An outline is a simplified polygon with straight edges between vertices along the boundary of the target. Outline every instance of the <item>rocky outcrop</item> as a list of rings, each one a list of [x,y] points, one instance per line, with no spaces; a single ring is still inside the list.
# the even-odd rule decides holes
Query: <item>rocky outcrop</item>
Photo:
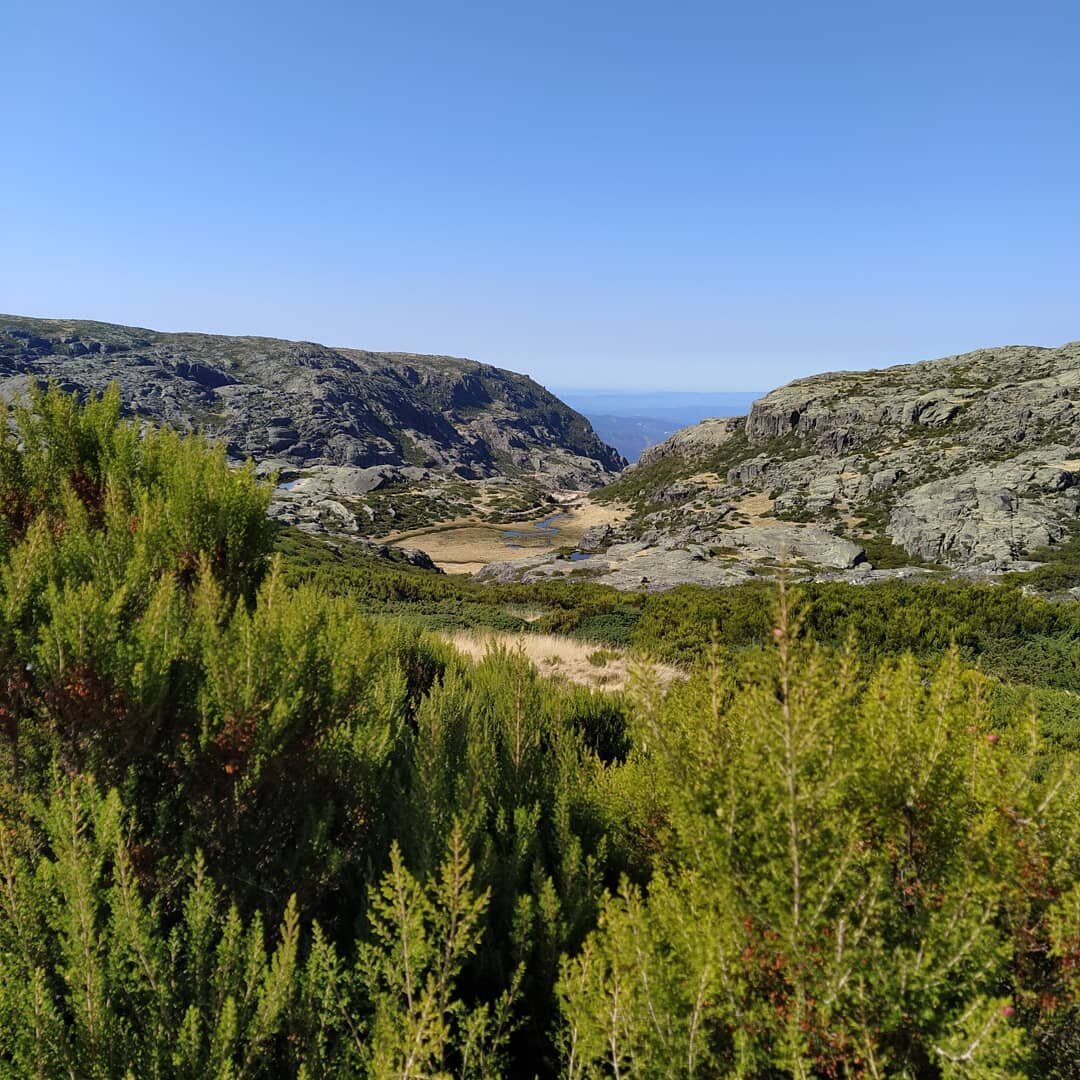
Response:
[[[578,544],[579,550],[585,553],[593,553],[601,551],[610,544],[613,534],[613,527],[609,524],[600,524],[590,527],[584,531]]]
[[[755,402],[745,424],[749,443],[762,446],[790,435],[824,453],[840,453],[946,429],[971,431],[970,441],[993,447],[1037,438],[1058,423],[1071,424],[1074,408],[1073,398],[1080,387],[1080,342],[1056,348],[1014,347],[984,350],[943,359],[866,372],[841,372],[796,380]]]
[[[562,578],[573,580],[582,579],[621,589],[639,591],[660,591],[684,585],[696,585],[713,588],[741,584],[756,579],[751,563],[709,558],[705,551],[676,547],[656,547],[642,542],[631,542],[608,550],[603,556],[595,556],[583,563],[544,554],[519,560],[491,564],[476,575],[480,580],[495,583],[523,582],[530,583]]]
[[[355,469],[415,466],[468,478],[529,474],[555,487],[590,487],[611,478],[626,462],[598,439],[586,420],[528,377],[466,359],[346,349],[266,338],[164,333],[95,322],[33,319],[0,315],[0,396],[13,397],[24,391],[29,381],[54,380],[65,389],[84,392],[118,382],[128,411],[184,430],[198,428],[225,442],[232,456],[273,462],[291,468],[339,466]]]
[[[665,441],[644,451],[639,458],[638,465],[647,466],[668,457],[705,454],[730,442],[744,427],[746,420],[740,417],[706,419],[695,425],[681,429]]]
[[[1080,511],[1080,342],[1056,348],[1004,347],[875,371],[834,373],[797,380],[755,401],[746,420],[708,421],[677,433],[623,475],[611,491],[632,496],[639,510],[630,531],[684,545],[713,543],[744,550],[746,537],[763,535],[764,518],[785,520],[795,530],[819,528],[850,542],[890,541],[911,558],[958,570],[1018,567],[1029,554],[1064,539]],[[840,555],[788,537],[789,552],[821,566],[837,566]],[[754,523],[746,518],[746,508],[753,504]]]
[[[1066,535],[1066,522],[1077,513],[1077,498],[1072,490],[1077,476],[1062,468],[1010,462],[966,472],[912,488],[899,497],[889,519],[889,532],[893,539],[909,553],[931,561],[953,565],[965,565],[988,560],[1006,562],[1023,558],[1026,554],[1056,543]]]
[[[864,548],[821,527],[779,524],[766,526],[747,526],[723,532],[723,541],[745,557],[760,559],[785,560],[804,560],[816,566],[837,569],[852,569],[867,560]]]

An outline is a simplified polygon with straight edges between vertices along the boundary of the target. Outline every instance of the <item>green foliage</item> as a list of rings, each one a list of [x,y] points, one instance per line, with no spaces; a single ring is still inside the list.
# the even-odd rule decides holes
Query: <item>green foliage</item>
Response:
[[[11,551],[19,542],[36,536],[52,572],[85,579],[95,576],[135,591],[168,569],[187,584],[195,578],[202,559],[229,589],[242,594],[255,586],[263,572],[271,526],[266,517],[271,487],[256,482],[252,468],[228,469],[224,451],[193,437],[185,441],[167,429],[140,434],[137,424],[120,420],[120,395],[115,388],[81,406],[53,386],[31,391],[30,403],[0,413],[0,551]],[[106,535],[106,550],[96,551],[89,537],[103,530]],[[128,580],[117,579],[122,569]]]
[[[258,914],[245,924],[234,908],[224,911],[197,857],[183,889],[180,911],[167,924],[158,901],[145,902],[137,849],[129,842],[130,826],[115,790],[102,795],[89,780],[57,781],[49,797],[33,803],[28,820],[0,835],[0,863],[6,908],[2,931],[0,1009],[5,1018],[3,1057],[14,1075],[145,1076],[255,1075],[262,1072],[293,1005],[299,929],[294,901],[287,906],[276,942],[269,951]]]
[[[325,548],[266,522],[270,489],[203,441],[125,424],[114,392],[81,405],[50,388],[0,421],[0,1076],[303,1077],[706,1076],[1072,1077],[1080,1051],[1080,795],[1074,769],[1080,734],[1077,606],[1031,598],[1017,585],[806,586],[799,591],[803,641],[771,583],[714,592],[688,588],[646,597],[573,581],[491,587],[395,565],[364,551]],[[545,678],[520,654],[496,648],[475,664],[428,630],[475,625],[571,634],[596,643],[593,663],[609,663],[613,643],[681,664],[690,677],[664,694],[643,671],[629,694],[600,694]]]
[[[1057,544],[1031,552],[1029,557],[1044,564],[1030,571],[1010,575],[1011,580],[1044,593],[1063,593],[1080,586],[1080,527],[1073,522],[1066,537]]]
[[[17,413],[17,431],[4,445],[4,485],[25,495],[25,516],[8,509],[0,585],[0,810],[12,824],[26,817],[26,799],[52,800],[57,772],[116,788],[129,808],[130,863],[156,935],[168,937],[187,902],[184,882],[195,859],[248,928],[261,910],[288,911],[291,897],[322,929],[309,931],[315,961],[328,971],[350,954],[367,956],[388,927],[377,889],[386,869],[402,889],[401,849],[423,877],[410,888],[427,905],[420,921],[436,941],[446,897],[427,892],[446,844],[452,847],[459,876],[470,859],[481,903],[467,918],[480,926],[440,969],[439,1017],[419,1016],[417,1030],[439,1030],[438,1055],[415,1068],[499,1075],[498,1051],[513,1032],[518,1052],[554,1063],[550,1030],[559,955],[588,932],[602,891],[626,865],[608,862],[596,782],[600,759],[615,763],[625,744],[625,723],[617,703],[545,682],[521,656],[496,653],[476,668],[443,643],[397,621],[375,620],[318,584],[293,585],[269,552],[274,535],[265,518],[269,490],[199,439],[137,431],[120,420],[115,395],[81,409],[52,389]],[[383,1071],[400,1018],[385,986],[356,988],[344,976],[336,991],[385,1017],[348,1069]],[[189,1015],[187,1005],[161,1023],[196,1044],[198,1032],[219,1032],[232,1048],[245,1047],[247,1015],[221,998],[222,1013]],[[99,852],[79,879],[90,923],[107,923],[114,862]],[[85,994],[113,1002],[121,1028],[138,1010],[109,990],[111,975],[91,965]],[[81,1039],[63,1060],[96,1061],[101,1038],[86,1050],[66,1005],[57,1005],[65,1037]],[[76,959],[55,949],[41,967],[50,986]],[[283,1062],[274,1016],[259,1020],[273,1061]],[[44,841],[28,840],[23,854],[28,872],[46,865]],[[191,1076],[227,1068],[216,1059],[200,1058]],[[99,933],[83,960],[114,950]],[[57,434],[68,421],[78,430],[69,450]],[[172,1074],[157,1058],[138,1075]],[[262,1050],[237,1072],[259,1073]],[[128,1068],[104,1056],[101,1075]],[[311,1074],[323,1049],[302,1058]],[[360,576],[373,572],[365,561],[348,569]],[[307,992],[327,998],[327,987],[313,983]]]
[[[1044,964],[1047,941],[1073,942],[1074,900],[1060,900],[1080,872],[1080,783],[1069,769],[1036,780],[1039,759],[1030,724],[1012,716],[1003,735],[990,726],[986,678],[964,670],[953,652],[929,680],[910,658],[861,674],[852,653],[840,658],[793,641],[794,626],[782,610],[773,657],[755,661],[753,676],[714,671],[705,716],[693,696],[644,710],[639,720],[667,798],[672,829],[667,864],[644,893],[629,885],[608,901],[597,929],[578,956],[564,962],[561,984],[566,1075],[1006,1076],[1051,1075],[1035,1032],[1067,1032],[1077,1016],[1069,984],[1074,944],[1058,947],[1058,963]]]
[[[462,835],[456,828],[451,834],[448,856],[426,890],[404,869],[398,847],[392,847],[390,869],[373,898],[370,916],[373,940],[362,949],[358,972],[374,1009],[367,1066],[371,1075],[411,1078],[439,1076],[488,1077],[500,1074],[501,1052],[511,1033],[511,1011],[519,981],[518,976],[490,1008],[486,1003],[470,1009],[455,994],[455,985],[467,958],[475,952],[483,936],[483,917],[490,894],[475,895],[471,887],[473,876]],[[446,1069],[452,1054],[455,1066],[453,1074]]]
[[[605,667],[611,661],[618,658],[619,654],[611,650],[603,649],[598,649],[588,655],[587,659],[590,664],[597,667]]]
[[[426,890],[404,869],[395,847],[386,877],[375,892],[370,915],[372,933],[348,961],[337,953],[316,922],[303,930],[295,896],[287,901],[278,930],[268,937],[258,911],[245,921],[234,906],[226,908],[197,854],[180,890],[178,910],[168,915],[156,900],[146,903],[130,826],[116,790],[102,795],[89,780],[58,781],[49,797],[32,803],[23,822],[0,831],[0,879],[4,917],[0,925],[0,1070],[10,1076],[173,1077],[305,1075],[446,1076],[501,1076],[517,982],[493,1004],[467,1009],[455,993],[455,982],[478,944],[480,919],[488,899],[471,888],[473,873],[460,834],[455,834],[438,876]]]

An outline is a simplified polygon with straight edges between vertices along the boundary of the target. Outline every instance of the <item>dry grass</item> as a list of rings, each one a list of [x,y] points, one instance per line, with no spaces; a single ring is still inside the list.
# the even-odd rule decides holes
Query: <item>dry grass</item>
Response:
[[[598,504],[585,497],[566,509],[567,516],[561,523],[567,536],[571,536],[576,541],[586,529],[596,525],[621,523],[629,517],[630,509],[624,504]]]
[[[515,541],[516,547],[509,547],[504,536],[506,531],[521,526],[454,523],[414,532],[396,542],[406,547],[419,548],[426,552],[438,566],[448,573],[473,573],[492,562],[517,560],[535,555],[553,546],[552,539],[526,537]]]
[[[748,520],[748,525],[757,526],[775,524],[775,519],[763,517],[762,515],[773,510],[773,502],[768,495],[761,493],[755,493],[744,497],[734,504],[732,513],[744,515]]]
[[[626,651],[554,635],[526,634],[507,634],[462,631],[446,637],[464,655],[480,661],[492,648],[502,647],[523,653],[535,666],[540,674],[593,688],[614,691],[624,689],[629,683],[632,670],[643,669],[652,674],[664,690],[675,681],[686,677],[686,673],[672,665],[644,664]]]
[[[687,478],[686,483],[702,486],[710,490],[714,490],[723,486],[727,481],[714,472],[703,472],[691,476]]]
[[[446,573],[473,573],[493,562],[516,561],[559,546],[575,546],[587,528],[600,524],[612,524],[625,520],[629,512],[627,507],[596,504],[583,497],[579,502],[545,513],[544,518],[558,513],[557,531],[533,529],[536,520],[507,524],[486,524],[460,519],[385,537],[382,542],[423,549]],[[521,533],[508,542],[505,535],[508,530]]]

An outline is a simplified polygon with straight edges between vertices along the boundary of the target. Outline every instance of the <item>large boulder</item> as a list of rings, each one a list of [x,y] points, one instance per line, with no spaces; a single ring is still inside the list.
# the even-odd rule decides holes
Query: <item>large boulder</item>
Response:
[[[838,536],[819,526],[786,524],[745,527],[724,531],[719,537],[725,545],[738,549],[745,557],[756,558],[803,560],[822,567],[841,569],[851,569],[866,561],[865,549],[853,542]]]
[[[948,565],[963,566],[986,562],[1008,563],[1061,540],[1067,531],[1067,522],[1076,515],[1079,502],[1073,489],[1073,474],[1062,468],[1026,465],[1018,462],[970,470],[954,477],[933,481],[908,490],[898,500],[889,519],[888,532],[893,541],[915,556]]]

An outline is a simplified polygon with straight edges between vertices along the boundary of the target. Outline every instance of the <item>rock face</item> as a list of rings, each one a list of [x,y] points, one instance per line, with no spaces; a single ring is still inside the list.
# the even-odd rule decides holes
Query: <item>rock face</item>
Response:
[[[863,544],[888,555],[896,567],[903,558],[965,572],[998,572],[1023,565],[1026,556],[1063,539],[1080,513],[1080,342],[1054,348],[1012,346],[875,371],[834,373],[797,380],[755,401],[747,418],[709,421],[681,431],[648,452],[606,492],[635,502],[636,515],[616,540],[634,537],[662,547],[710,547],[736,558],[804,560],[817,566],[868,574],[868,562],[853,551]]]
[[[740,554],[750,558],[803,560],[820,567],[847,570],[866,562],[865,550],[857,544],[817,527],[794,525],[746,526],[723,533],[725,543],[737,549]]]
[[[1000,450],[1003,445],[1036,441],[1057,423],[1070,424],[1074,408],[1072,398],[1080,384],[1080,341],[1054,349],[1018,346],[982,350],[948,358],[866,372],[839,372],[797,380],[755,401],[745,426],[750,443],[762,446],[777,438],[793,435],[810,445],[836,454],[882,442],[899,443],[915,434],[949,429],[974,433],[965,441]]]
[[[1005,562],[1060,541],[1079,504],[1073,487],[1078,475],[1064,468],[1027,461],[1024,454],[1015,461],[970,469],[951,477],[916,486],[896,498],[888,523],[888,534],[910,554],[949,565],[969,565],[990,560]]]
[[[776,442],[793,441],[805,456],[780,464],[771,478],[779,507],[801,504],[812,514],[828,510],[847,515],[876,510],[887,536],[911,555],[955,567],[1014,560],[1061,539],[1080,504],[1075,486],[1080,470],[1080,342],[1058,348],[1006,347],[865,373],[842,373],[799,380],[756,401],[746,422],[746,442],[767,452]]]
[[[398,353],[378,353],[266,338],[163,333],[96,322],[33,319],[0,315],[0,396],[12,397],[24,390],[28,381],[53,379],[68,390],[99,390],[116,380],[130,412],[184,429],[197,427],[226,442],[231,456],[271,460],[290,467],[341,466],[359,469],[410,465],[473,478],[526,474],[542,478],[552,486],[587,487],[601,483],[625,466],[625,460],[598,439],[586,420],[528,377],[469,360]]]
[[[740,417],[707,419],[689,427],[681,429],[664,442],[643,451],[637,464],[641,466],[646,466],[672,454],[692,455],[706,453],[728,443],[743,428],[744,420]]]

